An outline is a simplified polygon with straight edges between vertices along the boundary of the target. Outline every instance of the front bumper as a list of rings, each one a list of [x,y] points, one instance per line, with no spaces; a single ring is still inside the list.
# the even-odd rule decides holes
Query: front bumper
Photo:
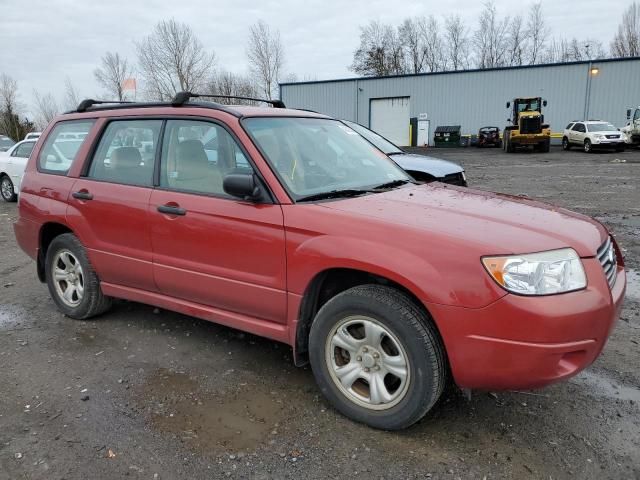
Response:
[[[592,143],[592,148],[618,148],[622,147],[626,145],[625,141],[621,138],[619,139],[612,139],[598,140],[600,141],[594,140]]]
[[[616,282],[611,290],[608,285],[601,266],[594,257],[582,260],[588,279],[588,288],[577,292],[539,297],[528,297],[509,294],[483,309],[470,309],[440,305],[429,305],[444,340],[454,380],[461,388],[482,389],[526,389],[542,387],[574,375],[591,364],[599,355],[621,311],[626,285],[625,271],[618,266]]]

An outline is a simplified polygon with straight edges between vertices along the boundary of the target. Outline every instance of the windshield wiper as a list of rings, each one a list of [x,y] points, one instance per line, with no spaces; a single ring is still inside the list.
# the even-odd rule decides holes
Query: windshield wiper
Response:
[[[384,152],[389,156],[397,155],[401,154],[405,154],[405,152],[401,151],[394,151],[390,152]]]
[[[382,184],[378,185],[372,188],[375,191],[394,188],[408,183],[415,183],[408,180],[403,180],[405,179],[401,180],[396,180]]]
[[[369,193],[375,193],[375,190],[369,189],[344,189],[340,190],[334,190],[310,195],[301,197],[296,200],[298,202],[321,200],[335,198],[343,198],[352,197]]]

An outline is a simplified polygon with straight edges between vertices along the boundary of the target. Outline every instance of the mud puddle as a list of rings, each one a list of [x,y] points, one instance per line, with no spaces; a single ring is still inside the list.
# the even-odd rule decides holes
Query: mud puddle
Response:
[[[626,273],[627,273],[627,277],[626,298],[629,300],[640,303],[640,272],[633,269],[628,269]]]
[[[623,385],[616,381],[603,375],[593,371],[585,370],[569,381],[570,382],[587,388],[589,394],[595,395],[612,399],[618,399],[628,401],[633,401],[640,405],[640,388],[634,388]]]
[[[30,327],[29,316],[23,308],[11,305],[2,305],[0,308],[0,330],[13,330]]]
[[[265,391],[263,387],[251,385],[234,386],[232,391],[211,392],[204,390],[196,380],[183,373],[178,373],[162,369],[154,373],[141,388],[136,402],[149,413],[149,420],[153,428],[163,433],[173,435],[189,448],[205,454],[254,450],[268,442],[269,437],[276,434],[281,421],[285,419],[288,410],[286,404],[278,395]]]

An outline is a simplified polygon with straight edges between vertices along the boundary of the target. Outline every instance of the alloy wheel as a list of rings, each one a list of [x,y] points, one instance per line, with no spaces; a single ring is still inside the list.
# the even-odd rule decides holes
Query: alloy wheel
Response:
[[[54,282],[56,292],[59,296],[60,300],[70,307],[74,307],[80,304],[84,295],[84,274],[81,264],[71,251],[65,249],[58,252],[55,256],[53,261],[51,274]]]
[[[9,201],[13,198],[14,194],[14,190],[13,185],[11,181],[7,176],[3,177],[0,183],[0,190],[2,195],[4,199]]]
[[[374,410],[383,410],[388,409],[399,403],[406,395],[410,381],[411,369],[406,351],[396,336],[385,326],[373,318],[364,316],[349,316],[338,322],[327,338],[325,349],[325,359],[332,379],[340,391],[349,399],[360,406]]]

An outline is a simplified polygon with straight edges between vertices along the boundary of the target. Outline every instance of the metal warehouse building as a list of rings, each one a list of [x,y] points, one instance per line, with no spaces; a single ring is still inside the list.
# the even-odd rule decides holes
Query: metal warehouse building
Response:
[[[626,124],[626,108],[640,104],[640,57],[625,59],[614,59],[529,66],[377,77],[367,77],[321,81],[286,83],[280,85],[281,98],[288,107],[314,110],[338,118],[351,120],[377,131],[397,144],[405,146],[417,141],[411,142],[411,119],[422,118],[428,130],[425,136],[433,145],[433,132],[438,125],[461,125],[463,135],[475,134],[482,126],[506,127],[509,114],[505,103],[517,97],[539,96],[549,101],[542,113],[557,138],[569,121],[580,119],[600,119],[610,121],[620,128]]]

